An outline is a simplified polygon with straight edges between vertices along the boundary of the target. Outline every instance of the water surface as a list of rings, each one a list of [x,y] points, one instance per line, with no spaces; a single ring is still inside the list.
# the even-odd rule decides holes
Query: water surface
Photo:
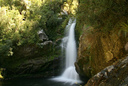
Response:
[[[0,81],[0,86],[80,86],[80,84],[75,84],[71,85],[70,83],[58,82],[54,81],[44,78],[18,78],[9,80]],[[82,84],[81,86],[83,86]]]

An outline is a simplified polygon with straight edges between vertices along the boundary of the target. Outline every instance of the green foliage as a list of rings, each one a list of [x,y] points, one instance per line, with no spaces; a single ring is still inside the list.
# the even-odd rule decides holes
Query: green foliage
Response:
[[[122,21],[126,21],[128,18],[128,14],[127,16],[128,10],[128,2],[125,0],[99,0],[101,1],[97,0],[78,0],[80,1],[80,5],[77,13],[77,19],[80,24],[79,25],[79,26],[85,24],[93,26],[94,28],[98,28],[104,31],[109,31],[116,27],[116,25],[117,25]]]
[[[120,24],[121,28],[122,29],[120,29],[118,34],[121,35],[124,35],[125,39],[128,35],[128,22],[126,23],[124,23],[124,22]],[[123,33],[124,34],[122,34],[122,33]]]
[[[124,23],[122,23],[121,26],[122,26],[122,30],[125,32],[128,32],[128,24]]]
[[[63,27],[62,29],[61,25],[63,21],[63,19],[58,19],[58,13],[60,13],[62,3],[59,1],[56,0],[52,2],[48,2],[41,6],[40,11],[41,18],[40,21],[40,27],[44,29],[49,38],[50,39],[54,41],[58,38],[56,37],[60,37],[60,34],[64,34],[60,32],[64,31],[63,30]]]
[[[39,41],[37,31],[40,31],[38,30],[43,29],[46,33],[48,35],[49,39],[54,41],[62,36],[64,28],[61,25],[64,20],[65,19],[58,19],[58,14],[59,14],[61,10],[62,0],[52,0],[44,2],[41,0],[0,0],[0,21],[0,57],[5,58],[3,57],[13,56],[15,53],[13,51],[22,46],[34,44],[38,44]]]
[[[68,20],[64,21],[67,16],[63,18],[63,16],[58,14],[61,12],[61,5],[62,5],[64,0],[19,0],[0,0],[0,65],[2,68],[6,68],[6,70],[14,71],[24,62],[29,59],[29,60],[35,58],[42,58],[48,60],[46,61],[50,61],[52,60],[60,54],[60,52],[56,47],[51,44],[44,46],[42,45],[41,47],[37,45],[41,42],[40,41],[37,32],[42,29],[44,30],[50,41],[51,39],[53,42],[59,39],[63,36],[64,28],[65,25]],[[58,19],[58,17],[62,17],[62,19]]]
[[[15,46],[13,45],[19,46],[24,44],[28,44],[35,43],[37,40],[37,36],[36,32],[37,32],[35,28],[36,28],[38,23],[35,21],[31,21],[33,20],[29,21],[29,20],[23,21],[24,16],[22,14],[21,16],[18,10],[9,10],[6,8],[1,8],[0,15],[1,13],[0,22],[0,34],[1,32],[0,37],[1,41],[0,42],[0,54],[4,54],[9,56],[10,55],[6,52],[10,53],[11,56],[12,54],[12,48],[11,50],[9,49]]]

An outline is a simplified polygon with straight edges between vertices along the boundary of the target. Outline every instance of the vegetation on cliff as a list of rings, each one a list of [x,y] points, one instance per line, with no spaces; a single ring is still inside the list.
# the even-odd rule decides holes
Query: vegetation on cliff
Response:
[[[0,34],[1,38],[0,42],[1,52],[2,56],[9,56],[13,55],[13,53],[12,51],[14,46],[20,46],[28,44],[34,44],[38,43],[39,40],[37,32],[38,31],[41,29],[44,29],[49,36],[50,40],[56,40],[54,39],[58,36],[54,34],[57,32],[58,33],[62,28],[57,29],[56,27],[62,23],[62,21],[60,20],[58,20],[57,13],[61,12],[60,11],[61,2],[59,1],[50,2],[44,3],[39,1],[41,0],[33,1],[35,0],[25,1],[16,0],[4,1],[2,0],[1,7],[2,5],[0,12],[1,17],[0,20]],[[50,32],[51,30],[52,32],[52,33]]]
[[[124,23],[128,24],[128,20],[127,22],[128,16],[128,1],[126,0],[99,0],[101,1],[97,0],[90,0],[92,1],[86,0],[79,0],[79,6],[78,10],[77,15],[78,26],[82,26],[79,28],[82,29],[84,24],[86,24],[95,28],[96,29],[100,29],[102,31],[109,31],[113,29],[115,30],[120,29],[122,28],[119,28],[122,23]]]
[[[127,54],[125,47],[128,40],[128,14],[128,1],[126,0],[99,0],[79,0],[79,5],[77,13],[77,30],[79,31],[80,39],[78,54],[78,58],[76,64],[78,73],[82,75],[83,76],[84,75],[90,77],[97,73],[106,67],[112,64],[116,61],[120,59],[125,57]]]

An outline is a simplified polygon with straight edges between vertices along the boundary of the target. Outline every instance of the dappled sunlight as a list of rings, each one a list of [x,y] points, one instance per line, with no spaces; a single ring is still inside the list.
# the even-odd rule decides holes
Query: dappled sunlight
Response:
[[[0,16],[5,15],[6,15],[6,10],[9,8],[7,7],[0,7]]]
[[[63,6],[64,4],[63,10],[67,11],[67,12],[72,14],[75,15],[76,13],[76,11],[78,7],[78,1],[76,0],[71,1],[73,2],[64,2]]]
[[[0,79],[3,79],[3,76],[1,74],[2,70],[1,72],[1,67],[0,69]]]
[[[1,14],[3,11],[2,10],[4,10],[4,12],[5,12],[3,15],[1,15],[2,17],[0,19],[1,20],[0,22],[3,22],[1,23],[1,28],[3,26],[4,29],[3,30],[5,30],[7,34],[11,33],[12,31],[15,31],[16,33],[18,33],[18,31],[20,30],[20,28],[24,24],[23,18],[25,17],[22,15],[20,15],[18,10],[11,10],[10,11],[4,8],[0,8],[3,9],[0,11]],[[4,27],[6,25],[6,27]],[[5,13],[7,13],[5,14]],[[15,29],[14,29],[15,28]]]
[[[65,11],[69,11],[69,4],[66,2],[64,2],[64,9]]]
[[[1,79],[5,78],[1,75],[1,73],[3,69],[1,67],[0,69],[0,79]]]
[[[31,5],[31,1],[25,0],[23,0],[25,4],[27,9],[29,9]]]
[[[71,8],[72,12],[71,10],[72,14],[74,14],[75,16],[76,12],[78,5],[78,1],[77,0],[73,0]]]
[[[3,77],[0,73],[0,79],[3,79]]]

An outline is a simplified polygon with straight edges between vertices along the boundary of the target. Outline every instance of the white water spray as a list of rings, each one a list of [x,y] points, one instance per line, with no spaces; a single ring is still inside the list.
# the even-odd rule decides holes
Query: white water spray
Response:
[[[72,19],[70,19],[67,26],[66,27],[66,36],[62,39],[61,48],[62,46],[62,51],[66,50],[65,51],[66,56],[65,54],[66,58],[66,66],[65,64],[66,68],[62,75],[58,77],[51,79],[53,80],[63,82],[68,82],[73,84],[74,83],[81,83],[80,78],[79,80],[79,75],[77,73],[75,69],[74,62],[76,61],[77,53],[76,47],[75,36],[74,38],[75,34],[74,31],[76,23],[76,20],[72,21]]]

